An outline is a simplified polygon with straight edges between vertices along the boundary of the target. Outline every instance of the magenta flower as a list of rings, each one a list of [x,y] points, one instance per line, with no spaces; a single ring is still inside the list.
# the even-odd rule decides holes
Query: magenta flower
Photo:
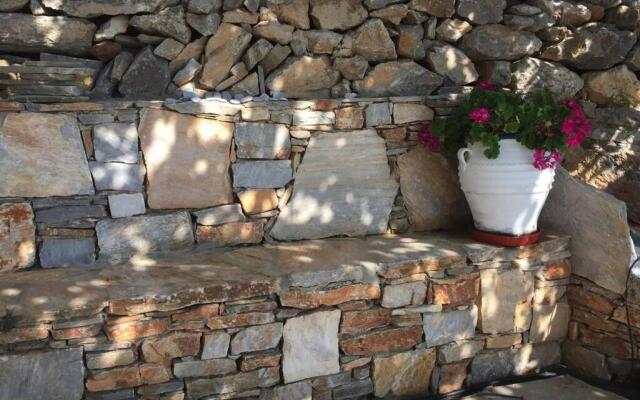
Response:
[[[543,149],[536,149],[534,152],[534,161],[532,165],[539,170],[543,170],[549,168],[555,168],[561,160],[561,156],[559,152],[555,149],[549,152]]]
[[[422,130],[418,135],[418,139],[419,143],[427,147],[432,151],[440,151],[440,143],[437,137],[434,136],[430,131],[430,126],[427,122],[424,126]]]
[[[584,114],[578,102],[574,100],[570,99],[565,101],[564,105],[573,111],[570,116],[565,117],[561,125],[561,131],[566,137],[567,146],[573,147],[578,145],[590,135],[592,128],[590,123]]]
[[[485,107],[481,107],[473,110],[468,114],[469,119],[474,122],[483,124],[488,122],[491,118],[490,110],[489,109]]]
[[[580,106],[578,102],[574,99],[567,99],[564,101],[564,105],[568,108],[574,111],[580,109]]]
[[[484,90],[491,91],[491,90],[495,90],[496,86],[492,83],[487,81],[479,81],[477,84],[477,86]]]

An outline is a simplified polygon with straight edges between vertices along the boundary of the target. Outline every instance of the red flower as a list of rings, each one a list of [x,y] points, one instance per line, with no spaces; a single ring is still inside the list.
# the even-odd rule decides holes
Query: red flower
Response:
[[[534,160],[533,165],[535,169],[542,170],[549,168],[555,168],[561,160],[561,156],[559,152],[555,149],[549,152],[543,149],[536,149],[534,152]]]
[[[590,135],[592,128],[590,123],[584,114],[578,102],[572,99],[569,99],[564,102],[565,106],[572,110],[571,116],[566,116],[561,125],[561,132],[567,137],[566,141],[568,146],[573,147],[578,145]]]
[[[490,110],[489,109],[485,107],[481,107],[473,110],[468,114],[469,119],[474,122],[483,124],[484,123],[488,123],[491,118]]]
[[[477,84],[477,86],[484,90],[491,91],[491,90],[495,90],[496,87],[497,86],[492,83],[487,81],[479,81]]]
[[[427,147],[432,151],[436,151],[440,150],[440,143],[437,137],[434,136],[430,131],[430,126],[427,122],[424,126],[422,130],[418,135],[418,142]]]

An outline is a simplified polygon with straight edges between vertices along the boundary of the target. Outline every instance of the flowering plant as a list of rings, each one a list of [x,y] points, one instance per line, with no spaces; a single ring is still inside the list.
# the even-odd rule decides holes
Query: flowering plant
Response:
[[[455,153],[458,149],[477,142],[481,143],[486,147],[485,156],[491,159],[497,158],[500,152],[499,140],[508,134],[527,148],[534,150],[532,165],[538,169],[554,168],[561,161],[561,156],[571,147],[579,145],[591,133],[591,127],[578,102],[572,99],[560,101],[547,90],[535,91],[523,96],[504,90],[497,90],[490,83],[481,82],[471,93],[468,99],[463,102],[449,118],[437,119],[426,125],[418,137],[419,141],[433,151],[442,150]]]

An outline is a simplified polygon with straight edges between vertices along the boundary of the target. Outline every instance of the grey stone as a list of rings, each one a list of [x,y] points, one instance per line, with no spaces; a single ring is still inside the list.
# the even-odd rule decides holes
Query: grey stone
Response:
[[[507,60],[515,60],[534,53],[541,49],[542,43],[534,34],[530,32],[514,30],[503,25],[493,24],[477,26],[470,32],[463,36],[461,41],[460,48],[474,61]]]
[[[236,157],[241,158],[264,159],[288,159],[291,147],[289,131],[286,125],[278,124],[254,123],[245,123],[236,123],[234,136],[236,147]]]
[[[504,24],[514,29],[519,30],[524,30],[533,26],[536,22],[533,17],[520,16],[516,15],[512,15],[506,14],[508,15],[504,15]]]
[[[227,356],[230,342],[230,335],[223,331],[219,331],[204,335],[203,348],[201,356],[201,359],[205,360],[217,358],[224,358]]]
[[[90,99],[95,100],[104,100],[112,98],[113,96],[116,85],[111,78],[112,74],[113,62],[111,60],[99,74],[89,95]]]
[[[171,61],[169,67],[172,74],[183,68],[190,59],[200,60],[206,44],[208,37],[203,36],[186,45],[182,51],[175,59]]]
[[[195,115],[204,114],[214,114],[226,116],[233,116],[240,113],[242,106],[239,104],[233,104],[223,100],[214,99],[210,101],[202,101],[197,103],[191,101],[179,103],[165,103],[165,107],[183,114],[191,114]]]
[[[419,305],[424,303],[426,295],[427,288],[424,282],[410,282],[401,284],[389,285],[384,287],[383,297],[381,303],[382,307],[389,308],[397,308],[412,305]]]
[[[188,13],[186,16],[186,20],[189,26],[190,26],[204,36],[214,35],[217,31],[220,25],[221,21],[220,14],[214,13],[204,15]]]
[[[438,87],[442,85],[443,79],[441,76],[432,72],[412,61],[396,61],[379,64],[369,71],[363,80],[355,81],[353,86],[355,90],[360,96],[367,97],[398,96],[417,95],[429,95]]]
[[[325,30],[331,30],[344,31],[356,27],[366,20],[368,13],[366,9],[362,6],[361,0],[310,0],[310,9],[309,13],[314,25],[320,29]]]
[[[195,398],[200,398],[214,394],[236,393],[259,387],[267,387],[276,385],[280,380],[280,372],[278,367],[272,367],[270,368],[264,368],[249,372],[243,372],[215,378],[204,378],[189,380],[186,383],[187,393]]]
[[[0,387],[0,399],[6,400],[21,399],[79,400],[83,398],[84,388],[84,376],[85,372],[83,360],[83,351],[81,347],[41,352],[32,352],[10,355],[0,355],[0,382],[5,382]]]
[[[241,205],[238,203],[233,204],[224,205],[207,209],[195,211],[193,214],[196,218],[197,223],[200,225],[206,225],[211,226],[234,222],[242,222],[246,221],[246,218],[242,211]]]
[[[512,67],[512,73],[511,88],[522,93],[526,93],[538,89],[545,88],[563,98],[573,97],[584,87],[584,82],[579,75],[573,72],[562,65],[530,57],[527,57],[514,63]]]
[[[131,18],[129,24],[134,28],[141,32],[153,35],[158,35],[167,37],[171,37],[185,44],[189,43],[191,36],[191,31],[185,21],[185,14],[181,5],[179,6],[166,8],[154,14],[136,15]]]
[[[436,39],[454,43],[458,41],[461,38],[467,33],[472,30],[472,26],[467,22],[462,20],[456,19],[446,19],[440,23],[436,30]]]
[[[28,113],[7,113],[0,121],[0,197],[34,197],[65,196],[81,194],[93,194],[94,190],[79,129],[74,118],[61,114]]]
[[[465,53],[453,46],[449,45],[438,45],[430,48],[426,55],[426,61],[431,70],[450,79],[454,83],[458,85],[463,85],[471,83],[477,80],[478,74],[473,63]]]
[[[79,121],[84,125],[92,125],[109,123],[114,122],[115,119],[113,115],[108,113],[91,113],[89,114],[78,114],[77,116]]]
[[[0,12],[11,12],[18,11],[25,7],[29,2],[29,0],[4,0],[0,5]]]
[[[187,10],[192,13],[204,14],[208,14],[212,12],[218,12],[222,6],[222,0],[189,0],[187,6]]]
[[[458,0],[457,5],[457,15],[477,25],[483,24],[498,23],[502,21],[503,16],[503,12],[507,4],[506,0]]]
[[[369,61],[377,62],[395,60],[397,57],[395,46],[384,23],[379,19],[371,19],[359,27],[353,34],[353,50],[354,54],[359,55]]]
[[[44,236],[39,253],[40,263],[43,268],[76,267],[84,267],[93,265],[95,261],[95,244],[93,238],[67,238],[45,237]]]
[[[253,69],[259,62],[263,60],[273,47],[273,45],[268,41],[264,39],[259,39],[248,49],[243,57],[243,60],[246,66],[247,70]]]
[[[108,198],[110,213],[112,218],[117,218],[128,217],[145,213],[146,209],[144,197],[142,193],[137,193],[133,194],[121,194],[109,195]]]
[[[141,216],[111,220],[107,219],[99,221],[96,227],[96,232],[100,249],[100,257],[106,257],[112,262],[121,262],[130,256],[143,255],[160,250],[164,251],[179,250],[194,244],[194,236],[191,224],[191,216],[186,212],[177,212],[179,213],[149,216]]]
[[[629,69],[635,72],[640,71],[640,45],[636,45],[628,54],[626,58],[625,63]]]
[[[184,360],[175,362],[173,369],[173,373],[177,378],[200,377],[214,375],[222,375],[237,371],[236,370],[236,364],[234,360],[223,358],[219,359],[201,360]]]
[[[84,18],[96,17],[102,15],[112,15],[146,13],[154,12],[160,8],[170,4],[171,0],[121,0],[117,1],[91,0],[82,1],[72,0],[42,0],[43,5],[48,8],[64,12],[65,14]]]
[[[231,354],[235,355],[248,352],[267,350],[273,348],[277,347],[282,337],[283,329],[283,323],[272,323],[274,324],[259,325],[246,328],[237,333],[231,342]]]
[[[135,192],[139,192],[143,190],[143,185],[144,177],[146,172],[144,166],[137,164],[109,163],[90,162],[89,165],[94,182],[96,190],[121,190]]]
[[[475,64],[481,79],[489,82],[500,87],[508,86],[511,82],[512,77],[511,68],[511,63],[508,61],[483,61]]]
[[[571,235],[570,249],[572,256],[571,260],[573,273],[586,278],[615,293],[620,294],[625,293],[626,280],[630,262],[637,257],[636,251],[631,238],[627,217],[626,205],[609,194],[577,181],[564,168],[557,168],[554,185],[540,219],[541,226]],[[580,205],[579,209],[575,207],[577,201]],[[595,225],[599,229],[592,229]],[[606,247],[601,246],[606,243]]]
[[[142,386],[135,391],[139,394],[137,395],[148,396],[156,396],[164,394],[184,390],[184,382],[180,380],[173,380],[168,382],[158,384],[148,385]]]
[[[368,62],[364,58],[359,56],[348,58],[338,58],[334,60],[333,64],[334,68],[342,74],[345,78],[350,79],[363,79],[369,67]]]
[[[73,206],[60,206],[36,211],[35,222],[38,224],[43,224],[49,227],[93,227],[93,222],[87,222],[87,220],[100,218],[106,216],[106,212],[103,206],[97,205],[77,205]]]
[[[371,127],[381,125],[388,125],[392,123],[391,110],[391,103],[375,103],[369,105],[366,110],[366,126]]]
[[[285,383],[293,382],[308,378],[333,374],[340,372],[338,342],[338,329],[341,313],[338,309],[330,311],[320,311],[289,319],[285,323],[283,334],[284,341],[283,346],[283,360],[282,369]]]
[[[518,350],[514,349],[505,349],[481,354],[474,357],[471,363],[471,378],[473,384],[488,382],[511,375],[516,371],[516,361]]]
[[[540,13],[543,11],[539,8],[525,3],[521,3],[519,4],[515,4],[510,6],[507,11],[511,14],[523,16],[532,16]]]
[[[477,308],[475,305],[465,310],[458,310],[443,312],[423,313],[423,324],[425,335],[425,342],[427,347],[439,346],[454,341],[473,338],[478,317]]]
[[[313,388],[311,382],[307,381],[302,381],[304,382],[299,382],[274,388],[273,395],[273,400],[288,400],[292,399],[301,400],[312,400]]]
[[[154,55],[151,47],[147,47],[138,53],[123,76],[118,89],[125,97],[139,99],[153,99],[164,98],[167,85],[169,84],[171,77],[168,62]]]
[[[118,35],[126,33],[128,27],[129,17],[125,15],[119,15],[109,19],[108,21],[101,25],[99,29],[95,32],[94,39],[95,41],[112,40]]]
[[[346,385],[334,389],[333,394],[333,400],[346,400],[358,398],[371,394],[374,390],[373,383],[371,379],[367,379],[362,381],[356,381]]]
[[[202,65],[194,59],[190,59],[185,66],[174,75],[173,82],[178,86],[182,86],[193,80],[196,76],[202,69]]]
[[[138,163],[138,132],[135,124],[131,123],[109,123],[97,125],[93,127],[93,139],[95,159],[100,162],[119,162],[133,164]]]
[[[462,340],[455,342],[453,342],[437,347],[438,363],[441,364],[457,362],[462,360],[472,358],[482,351],[484,347],[484,340]]]
[[[179,55],[185,46],[177,40],[171,38],[167,38],[162,41],[154,50],[154,54],[167,60],[172,60]]]
[[[333,125],[335,122],[335,112],[309,111],[304,110],[302,111],[294,111],[292,121],[293,125],[300,127],[312,127],[326,125]]]
[[[234,163],[232,167],[233,173],[233,184],[234,188],[250,188],[254,189],[267,188],[277,188],[284,187],[292,178],[291,160],[270,160],[268,161],[246,161]]]
[[[50,51],[61,52],[72,55],[87,55],[91,47],[96,26],[88,21],[79,19],[60,16],[32,16],[27,14],[11,13],[0,14],[0,51],[24,53],[36,53]]]
[[[112,82],[117,83],[121,80],[123,76],[133,61],[135,56],[130,52],[126,51],[123,51],[114,58],[110,77]]]
[[[450,17],[454,14],[455,10],[455,0],[411,0],[409,4],[410,8],[421,12],[425,12],[431,15],[442,18]]]
[[[369,234],[378,234],[386,231],[390,212],[397,190],[397,185],[390,175],[384,140],[378,136],[374,129],[361,131],[337,132],[330,135],[320,135],[311,138],[304,158],[296,173],[296,181],[292,198],[280,214],[271,232],[272,237],[282,240],[292,240],[328,237],[338,235],[355,236]]]
[[[417,350],[399,353],[386,356],[382,355],[373,357],[372,366],[374,389],[375,398],[420,398],[428,395],[430,383],[429,382],[436,363],[436,354],[435,349],[417,349]]]
[[[616,64],[622,62],[627,54],[635,44],[637,39],[636,33],[627,31],[621,31],[610,25],[598,23],[590,23],[575,30],[574,34],[558,43],[545,47],[540,54],[540,58],[564,63],[572,67],[584,70],[597,70],[610,68]]]
[[[279,44],[276,44],[260,63],[260,66],[264,69],[264,73],[267,74],[276,69],[291,53],[291,48],[288,46],[283,46]]]
[[[607,367],[606,356],[591,349],[581,346],[578,342],[566,341],[563,346],[563,360],[571,371],[578,376],[599,381],[609,382],[611,379],[611,375]]]

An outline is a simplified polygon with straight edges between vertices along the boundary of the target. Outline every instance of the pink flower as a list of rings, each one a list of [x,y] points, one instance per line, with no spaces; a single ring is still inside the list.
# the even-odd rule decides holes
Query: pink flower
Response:
[[[440,150],[440,143],[437,137],[434,136],[430,131],[430,124],[425,124],[422,130],[418,135],[418,140],[421,144],[426,146],[432,151],[436,151]]]
[[[487,81],[479,81],[477,84],[477,86],[484,90],[491,91],[491,90],[495,90],[496,87],[497,86],[492,83]]]
[[[555,168],[561,160],[561,156],[559,152],[555,149],[549,152],[543,149],[536,149],[534,152],[534,161],[532,165],[539,170],[543,170],[549,168]]]
[[[568,108],[574,111],[580,109],[580,106],[578,102],[574,99],[567,99],[564,101],[564,105]]]
[[[573,147],[578,145],[590,135],[592,128],[590,123],[584,114],[579,104],[574,100],[567,100],[564,105],[572,110],[571,115],[566,117],[562,122],[561,127],[561,131],[566,137],[567,146]]]
[[[481,107],[483,108],[478,108],[471,111],[468,115],[469,119],[474,122],[483,124],[484,123],[488,123],[491,118],[490,110],[485,107]]]

